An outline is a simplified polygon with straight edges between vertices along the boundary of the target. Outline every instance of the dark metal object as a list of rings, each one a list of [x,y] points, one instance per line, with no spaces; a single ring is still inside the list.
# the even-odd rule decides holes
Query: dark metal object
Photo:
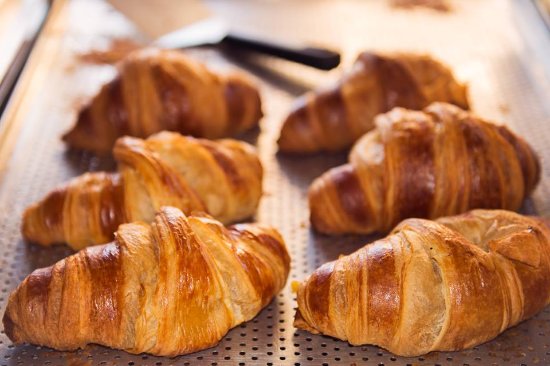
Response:
[[[294,48],[286,46],[233,34],[228,34],[221,42],[233,47],[261,53],[298,63],[323,70],[329,70],[338,66],[340,62],[340,54],[336,52],[327,49],[310,47],[302,48]]]
[[[217,17],[211,17],[188,26],[157,39],[153,44],[154,45],[166,48],[185,48],[209,45],[226,45],[234,49],[251,51],[268,55],[320,69],[325,70],[329,70],[338,66],[340,62],[340,53],[323,48],[303,47],[295,47],[279,44],[266,40],[261,40],[244,36],[231,32],[228,26],[224,20]]]

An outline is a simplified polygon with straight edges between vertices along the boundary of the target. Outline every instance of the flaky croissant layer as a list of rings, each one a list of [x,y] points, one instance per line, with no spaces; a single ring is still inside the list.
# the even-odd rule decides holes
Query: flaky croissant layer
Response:
[[[492,339],[508,328],[534,315],[550,303],[550,228],[539,219],[501,210],[475,210],[459,216],[443,218],[436,221],[409,219],[402,222],[385,238],[367,245],[356,252],[319,267],[297,290],[298,309],[295,320],[295,327],[345,340],[354,345],[373,344],[385,348],[397,355],[415,356],[434,351],[451,351],[469,348]]]
[[[182,136],[172,132],[162,132],[143,140],[129,137],[119,138],[113,152],[119,165],[119,173],[88,173],[74,179],[50,193],[41,201],[29,207],[24,213],[22,228],[23,236],[28,240],[44,245],[65,242],[75,249],[80,249],[88,245],[101,244],[111,241],[118,226],[123,223],[137,221],[150,222],[159,208],[165,205],[175,206],[187,213],[204,210],[224,223],[239,221],[253,215],[262,194],[262,167],[254,148],[246,143],[228,139],[213,141]]]
[[[377,128],[368,133],[357,142],[351,151],[348,164],[330,170],[314,181],[310,187],[309,198],[312,225],[319,231],[329,234],[387,232],[400,221],[408,217],[435,218],[465,212],[470,209],[481,208],[518,210],[527,196],[532,192],[540,178],[540,165],[537,155],[528,144],[505,127],[487,122],[471,113],[449,104],[433,103],[422,111],[415,111],[397,108],[376,118]]]
[[[146,353],[165,356],[174,356],[193,352],[216,345],[229,329],[254,317],[282,289],[288,276],[290,260],[283,239],[275,229],[257,224],[243,224],[227,228],[209,217],[186,217],[179,209],[164,207],[156,216],[153,224],[135,223],[122,225],[117,232],[115,241],[106,245],[90,247],[62,260],[51,267],[36,270],[24,280],[10,296],[3,320],[6,335],[15,343],[27,342],[60,350],[73,350],[93,343],[124,350],[131,353]]]
[[[456,81],[449,68],[428,56],[408,53],[384,54],[364,52],[358,56],[351,70],[345,74],[339,82],[329,88],[309,93],[300,98],[284,122],[278,143],[281,151],[293,153],[309,153],[321,151],[334,151],[348,148],[365,133],[374,128],[374,117],[380,113],[384,113],[395,107],[421,109],[436,101],[450,103],[468,109],[468,104],[465,86]]]
[[[238,73],[219,75],[211,71],[201,64],[185,56],[182,52],[173,50],[143,49],[130,54],[119,66],[117,76],[111,81],[103,86],[99,92],[79,113],[76,125],[62,138],[72,147],[89,150],[102,155],[109,154],[117,138],[123,136],[132,136],[144,138],[163,130],[176,131],[184,134],[208,138],[220,138],[242,132],[256,126],[262,114],[259,92],[252,82],[246,77]]]

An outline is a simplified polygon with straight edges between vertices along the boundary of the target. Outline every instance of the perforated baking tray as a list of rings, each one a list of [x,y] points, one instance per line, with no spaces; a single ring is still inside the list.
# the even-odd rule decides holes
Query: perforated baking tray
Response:
[[[540,186],[524,208],[527,212],[550,215],[550,120],[548,82],[535,58],[527,52],[514,20],[517,15],[510,2],[502,0],[456,0],[454,12],[441,14],[433,11],[401,11],[389,8],[385,1],[244,1],[210,2],[227,16],[240,31],[276,38],[320,43],[339,48],[343,53],[343,67],[349,65],[361,49],[428,51],[451,65],[460,79],[468,81],[474,109],[483,116],[503,122],[528,139],[542,158],[544,172]],[[114,73],[111,66],[84,65],[75,59],[75,54],[106,45],[109,38],[135,36],[136,32],[122,17],[103,2],[91,0],[61,1],[57,5],[8,113],[1,122],[0,153],[0,308],[2,315],[10,291],[35,268],[47,266],[72,252],[64,247],[45,249],[25,243],[19,234],[20,216],[25,206],[39,198],[57,184],[88,169],[112,168],[112,163],[65,151],[58,136],[70,126],[77,106]],[[288,285],[257,318],[230,331],[216,347],[193,354],[172,359],[126,353],[97,346],[90,346],[78,352],[68,353],[28,345],[14,347],[2,331],[0,335],[0,365],[393,365],[550,365],[550,308],[486,344],[464,352],[436,353],[416,358],[400,358],[374,346],[353,347],[344,342],[294,329],[292,323],[296,301]],[[275,226],[283,233],[293,259],[289,281],[303,279],[322,263],[354,251],[372,237],[323,237],[310,231],[306,195],[308,184],[324,171],[345,161],[345,154],[298,158],[277,155],[275,142],[281,122],[293,98],[313,86],[327,83],[336,78],[341,70],[324,73],[279,61],[222,54],[212,49],[200,49],[189,53],[218,69],[242,68],[257,76],[261,85],[265,116],[260,130],[243,137],[258,145],[265,171],[265,192],[256,219]]]

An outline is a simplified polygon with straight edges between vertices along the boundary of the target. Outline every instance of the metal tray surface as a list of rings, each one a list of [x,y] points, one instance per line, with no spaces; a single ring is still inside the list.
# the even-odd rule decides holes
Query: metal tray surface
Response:
[[[274,38],[322,43],[342,50],[344,62],[342,68],[326,73],[265,58],[244,58],[207,48],[188,52],[217,69],[242,68],[256,76],[261,86],[265,114],[259,130],[242,137],[257,144],[265,170],[264,194],[256,219],[275,226],[283,233],[293,260],[287,286],[255,319],[230,331],[216,347],[173,359],[127,353],[93,345],[77,352],[60,352],[30,345],[13,346],[2,330],[0,334],[0,366],[19,365],[520,365],[550,365],[550,308],[486,344],[462,352],[434,353],[422,357],[402,358],[373,346],[353,347],[344,342],[294,329],[292,325],[296,302],[289,285],[292,280],[302,280],[321,264],[357,249],[373,237],[323,237],[309,230],[307,199],[307,185],[324,171],[345,161],[345,154],[290,157],[276,154],[276,140],[281,122],[295,97],[314,86],[329,83],[364,49],[391,50],[410,50],[428,52],[450,64],[460,79],[468,82],[474,110],[483,116],[506,124],[532,144],[542,158],[543,174],[541,183],[525,207],[525,212],[550,215],[550,120],[548,80],[537,71],[541,66],[525,49],[523,40],[516,28],[512,4],[503,0],[474,0],[456,1],[454,12],[443,14],[427,10],[406,11],[391,9],[385,1],[244,1],[209,1],[213,7],[228,16],[237,30]],[[5,160],[0,166],[0,308],[2,315],[9,294],[31,270],[49,265],[72,252],[65,247],[42,248],[23,242],[19,231],[22,210],[60,183],[87,170],[111,168],[113,163],[67,151],[58,137],[71,126],[77,107],[115,73],[111,66],[84,65],[76,60],[75,54],[104,45],[112,37],[137,37],[136,29],[102,1],[76,0],[61,4],[37,51],[49,55],[32,76],[23,101],[12,107],[17,109],[4,124],[10,128],[11,138],[0,145]]]

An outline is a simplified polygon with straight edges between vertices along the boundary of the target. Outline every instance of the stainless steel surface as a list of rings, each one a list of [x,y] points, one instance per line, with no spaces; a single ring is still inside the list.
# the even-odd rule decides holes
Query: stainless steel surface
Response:
[[[42,0],[34,3],[32,9],[26,9],[28,14],[27,18],[26,29],[24,37],[12,60],[4,73],[0,79],[0,117],[4,110],[14,89],[36,41],[44,24],[45,24],[50,7],[50,0]]]
[[[338,46],[343,52],[345,64],[349,64],[360,49],[413,50],[430,52],[452,65],[459,77],[469,83],[474,109],[483,116],[504,122],[530,142],[541,156],[543,164],[543,180],[524,210],[550,216],[550,118],[548,86],[546,79],[537,76],[538,60],[526,52],[522,39],[517,33],[510,4],[503,0],[458,0],[454,14],[440,14],[429,11],[393,11],[382,1],[361,2],[355,1],[244,1],[212,2],[215,7],[229,15],[238,31],[255,30],[265,36],[290,37],[304,41],[324,40],[327,46]],[[25,206],[39,198],[57,184],[90,168],[95,170],[109,164],[84,156],[67,154],[58,136],[71,125],[77,104],[96,91],[114,72],[110,66],[86,66],[75,61],[74,54],[105,43],[105,37],[131,35],[134,31],[121,17],[99,1],[75,0],[69,3],[68,25],[58,31],[62,42],[58,52],[58,60],[46,74],[34,80],[39,91],[30,94],[23,113],[24,122],[5,170],[0,173],[0,312],[4,309],[9,292],[33,269],[49,265],[71,252],[63,247],[44,249],[23,242],[19,233],[20,215]],[[230,331],[216,347],[193,354],[172,359],[141,355],[136,356],[93,345],[79,352],[67,353],[28,345],[14,347],[4,334],[0,332],[0,365],[346,365],[550,365],[550,308],[486,344],[463,352],[435,353],[415,358],[402,358],[373,346],[353,347],[344,342],[295,330],[292,325],[295,299],[288,286],[257,318]],[[295,158],[276,155],[276,139],[281,122],[294,97],[314,85],[326,83],[338,77],[339,69],[328,74],[278,61],[259,59],[240,61],[225,57],[212,50],[200,50],[190,54],[219,69],[242,67],[262,78],[261,84],[265,115],[259,136],[251,134],[246,138],[257,143],[265,169],[265,193],[257,216],[258,220],[273,225],[282,231],[293,258],[290,281],[303,279],[322,263],[359,248],[369,238],[347,237],[322,238],[309,230],[306,194],[309,182],[329,167],[343,163],[345,156],[335,155]]]
[[[197,46],[216,44],[220,42],[225,38],[229,31],[228,27],[224,20],[218,17],[211,17],[192,24],[163,36],[153,42],[153,46],[168,48],[187,48]]]
[[[26,9],[25,5],[27,5],[28,1],[18,0],[0,0],[0,45],[2,45],[2,52],[0,52],[0,79],[2,79],[5,73],[17,51],[18,47],[22,41],[25,35],[25,29],[21,25],[24,21],[23,15]]]

